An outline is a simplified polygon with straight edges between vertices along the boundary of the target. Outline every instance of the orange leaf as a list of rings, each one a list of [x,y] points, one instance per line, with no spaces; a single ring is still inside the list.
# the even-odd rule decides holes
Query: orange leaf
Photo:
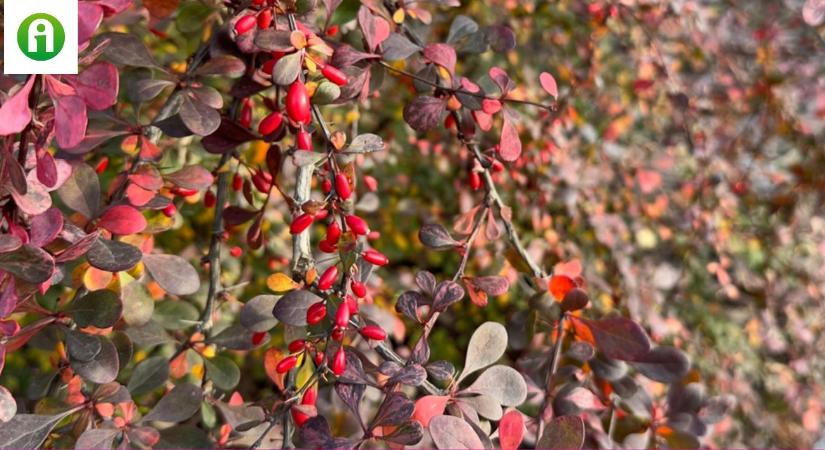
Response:
[[[575,281],[570,277],[566,275],[553,275],[549,281],[548,286],[551,293],[557,301],[561,301],[568,292],[577,287]]]

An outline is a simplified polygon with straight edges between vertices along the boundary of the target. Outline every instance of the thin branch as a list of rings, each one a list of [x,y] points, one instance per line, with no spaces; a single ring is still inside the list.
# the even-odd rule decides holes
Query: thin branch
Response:
[[[218,163],[217,176],[216,201],[211,233],[209,250],[206,258],[209,265],[209,286],[205,306],[199,318],[196,329],[202,332],[209,331],[213,324],[212,319],[215,301],[220,290],[220,277],[221,273],[220,260],[220,249],[223,232],[222,218],[226,202],[228,183],[228,171],[223,169],[231,157],[231,152],[225,152]]]
[[[553,354],[549,369],[546,375],[545,382],[545,395],[539,412],[538,421],[538,428],[536,438],[537,443],[543,434],[546,422],[545,419],[549,413],[549,408],[552,408],[551,399],[552,386],[555,375],[558,369],[559,362],[561,358],[561,352],[562,346],[565,336],[565,331],[566,313],[562,313],[557,325],[558,329],[556,340],[554,344]]]

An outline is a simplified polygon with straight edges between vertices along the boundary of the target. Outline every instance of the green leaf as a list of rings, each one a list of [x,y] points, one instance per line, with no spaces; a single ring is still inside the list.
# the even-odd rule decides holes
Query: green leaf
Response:
[[[206,374],[213,382],[217,387],[223,390],[228,391],[234,388],[240,380],[240,370],[235,362],[226,357],[220,356],[216,356],[212,358],[204,358],[204,363],[206,370]]]
[[[181,422],[189,418],[198,411],[201,402],[204,394],[200,388],[190,383],[183,383],[176,386],[156,404],[154,408],[144,417],[144,421]]]
[[[168,300],[159,303],[155,309],[154,320],[166,329],[171,330],[179,330],[187,328],[196,322],[199,314],[197,308],[191,304],[183,301],[178,301]]]
[[[107,328],[113,326],[120,318],[122,313],[123,307],[117,294],[109,290],[104,289],[91,292],[73,301],[68,307],[66,311],[81,328],[91,326],[99,328]]]
[[[165,356],[154,356],[141,361],[134,369],[127,385],[127,389],[134,395],[140,395],[150,392],[163,385],[169,376],[169,363]]]

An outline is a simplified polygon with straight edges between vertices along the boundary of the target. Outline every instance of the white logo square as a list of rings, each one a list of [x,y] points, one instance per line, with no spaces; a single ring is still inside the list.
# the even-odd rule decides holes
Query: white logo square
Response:
[[[4,22],[3,73],[8,74],[78,74],[78,0],[4,0]]]

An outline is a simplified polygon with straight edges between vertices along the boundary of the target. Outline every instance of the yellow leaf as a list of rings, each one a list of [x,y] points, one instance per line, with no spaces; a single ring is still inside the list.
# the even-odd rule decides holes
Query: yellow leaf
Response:
[[[296,376],[296,388],[301,389],[311,378],[314,371],[314,364],[310,358],[304,358],[303,352],[299,357],[299,364],[303,359],[303,363],[300,368]]]
[[[213,344],[204,348],[202,352],[201,353],[204,357],[212,359],[216,354],[216,346]]]
[[[198,364],[191,367],[191,374],[197,379],[202,379],[204,374],[204,368],[203,364]]]
[[[297,283],[294,282],[290,277],[283,273],[274,273],[267,278],[266,283],[268,288],[272,291],[279,294],[283,294],[297,288]]]
[[[103,271],[93,267],[89,267],[83,275],[83,285],[90,291],[92,291],[106,288],[113,280],[113,274],[110,272]]]
[[[400,8],[401,9],[397,9],[393,15],[393,21],[398,24],[402,24],[404,21],[405,17],[405,13],[404,9]]]

